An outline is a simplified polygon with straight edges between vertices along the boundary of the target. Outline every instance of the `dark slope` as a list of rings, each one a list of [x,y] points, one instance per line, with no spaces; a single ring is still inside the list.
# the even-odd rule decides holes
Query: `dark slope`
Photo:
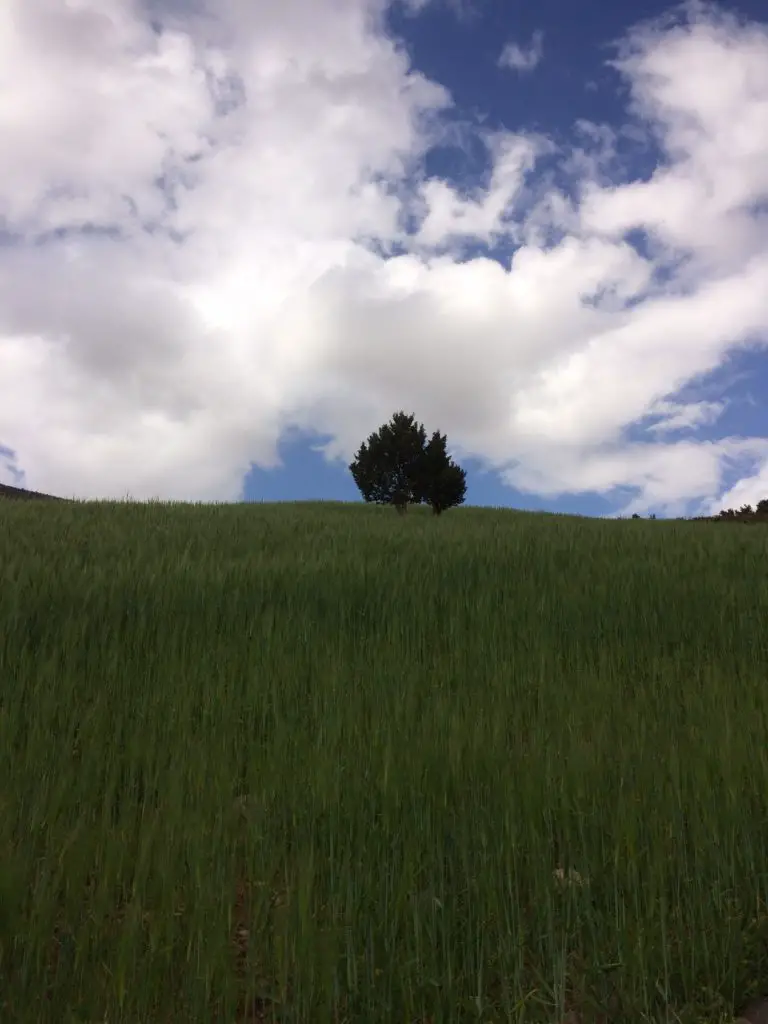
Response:
[[[10,485],[0,484],[0,499],[6,498],[18,500],[31,500],[36,499],[58,501],[67,501],[70,499],[65,499],[50,495],[15,487]]]

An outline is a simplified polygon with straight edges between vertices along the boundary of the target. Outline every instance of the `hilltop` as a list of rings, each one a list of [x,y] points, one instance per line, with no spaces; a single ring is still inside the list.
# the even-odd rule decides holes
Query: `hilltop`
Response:
[[[0,484],[0,498],[5,498],[19,500],[32,500],[37,499],[57,501],[69,501],[70,499],[61,498],[51,495],[12,486],[4,484]]]

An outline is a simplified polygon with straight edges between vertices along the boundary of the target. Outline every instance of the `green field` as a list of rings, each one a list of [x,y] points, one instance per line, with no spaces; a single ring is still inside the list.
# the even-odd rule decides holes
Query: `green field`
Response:
[[[344,504],[263,505],[7,502],[0,506],[0,1021],[4,1024],[204,1022],[552,1022],[726,1021],[768,978],[768,529],[705,523],[606,521],[463,507],[441,515]]]

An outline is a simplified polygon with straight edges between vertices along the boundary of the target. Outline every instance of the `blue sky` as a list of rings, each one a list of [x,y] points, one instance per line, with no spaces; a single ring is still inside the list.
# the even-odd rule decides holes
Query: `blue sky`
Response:
[[[65,9],[51,0],[11,0],[0,22],[0,133],[8,142],[0,156],[0,481],[77,497],[162,497],[191,500],[359,500],[346,466],[360,442],[401,407],[441,432],[468,475],[467,503],[593,514],[691,515],[768,497],[768,14],[758,0],[720,5],[486,0],[293,0],[252,5],[242,0],[100,0]]]

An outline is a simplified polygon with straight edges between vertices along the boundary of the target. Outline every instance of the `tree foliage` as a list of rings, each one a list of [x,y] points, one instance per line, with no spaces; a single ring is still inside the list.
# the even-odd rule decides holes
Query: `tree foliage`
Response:
[[[736,510],[733,509],[721,510],[717,516],[713,518],[719,521],[725,521],[749,523],[768,522],[768,499],[763,499],[759,501],[754,510],[750,504],[743,505],[740,509]]]
[[[416,421],[414,416],[400,411],[362,444],[349,468],[364,501],[382,504],[393,504],[401,514],[409,504],[428,503],[436,514],[464,502],[466,487],[466,473],[450,459],[446,451],[447,437],[436,430],[428,442],[424,427]]]
[[[757,503],[754,509],[748,504],[743,505],[737,510],[732,508],[721,510],[716,516],[705,516],[693,517],[692,521],[725,522],[749,524],[768,523],[768,498],[764,498]]]
[[[362,444],[349,468],[365,502],[403,505],[415,501],[414,488],[418,461],[422,458],[426,442],[426,434],[422,425],[416,423],[415,418],[399,411],[393,416],[392,420],[370,435],[366,442]]]
[[[420,471],[416,492],[417,499],[431,505],[434,514],[439,514],[444,510],[463,503],[466,490],[466,473],[450,459],[446,451],[447,437],[436,430],[424,449],[424,455],[419,467]]]

